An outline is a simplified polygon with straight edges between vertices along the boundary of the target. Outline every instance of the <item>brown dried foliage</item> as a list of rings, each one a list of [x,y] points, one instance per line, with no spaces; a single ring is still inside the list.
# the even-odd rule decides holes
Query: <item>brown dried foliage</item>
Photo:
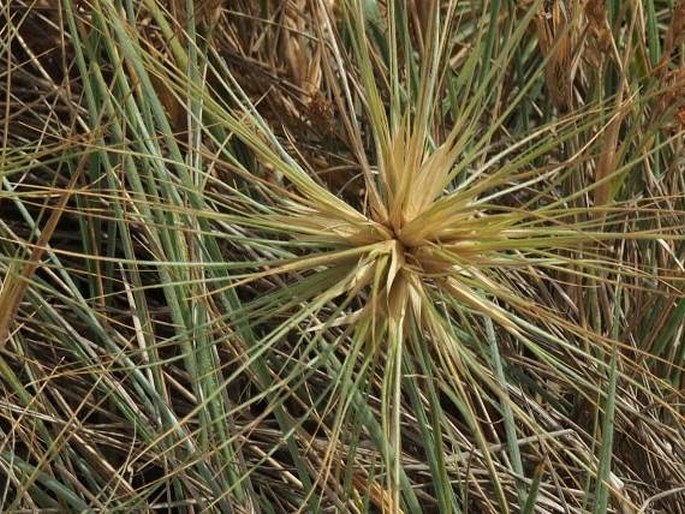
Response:
[[[573,54],[577,38],[576,32],[570,24],[569,14],[565,0],[554,0],[550,2],[546,2],[535,21],[538,33],[539,44],[542,52],[549,59],[545,68],[545,76],[548,93],[554,105],[562,112],[568,111],[572,107],[573,99],[573,83],[574,79],[573,60]]]
[[[613,35],[608,22],[606,6],[602,0],[553,0],[545,2],[535,21],[538,35],[538,43],[543,55],[548,58],[545,70],[547,90],[554,106],[562,112],[567,112],[574,107],[574,84],[581,59],[588,62],[594,67],[599,67],[613,48]]]

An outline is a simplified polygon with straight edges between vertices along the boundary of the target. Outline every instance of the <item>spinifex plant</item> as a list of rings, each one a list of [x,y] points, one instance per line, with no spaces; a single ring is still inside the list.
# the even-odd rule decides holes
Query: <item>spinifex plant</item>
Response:
[[[22,236],[3,225],[5,350],[0,369],[8,398],[0,410],[12,437],[0,449],[7,506],[85,510],[176,509],[225,512],[644,512],[653,507],[682,512],[683,446],[681,392],[683,310],[682,177],[678,174],[680,130],[672,120],[680,105],[663,106],[676,88],[662,80],[671,56],[647,56],[640,35],[647,25],[659,37],[657,4],[645,13],[637,1],[605,9],[599,2],[469,2],[245,2],[223,12],[217,3],[100,2],[65,2],[59,15],[67,62],[79,69],[73,125],[88,128],[86,136],[66,138],[60,125],[45,140],[5,130],[4,187],[14,215],[36,233]],[[60,200],[40,200],[53,215],[44,223],[34,206],[48,190]],[[81,241],[59,240],[69,219],[80,228]],[[41,182],[44,169],[58,171],[48,186]],[[6,16],[20,28],[22,18],[8,7]]]

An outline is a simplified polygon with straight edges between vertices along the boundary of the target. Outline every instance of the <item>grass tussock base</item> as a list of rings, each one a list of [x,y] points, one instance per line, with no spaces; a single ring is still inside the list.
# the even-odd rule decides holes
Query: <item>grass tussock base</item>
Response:
[[[685,306],[683,137],[685,122],[685,1],[381,1],[19,0],[0,2],[0,282],[0,509],[4,512],[246,512],[685,513],[684,336]]]

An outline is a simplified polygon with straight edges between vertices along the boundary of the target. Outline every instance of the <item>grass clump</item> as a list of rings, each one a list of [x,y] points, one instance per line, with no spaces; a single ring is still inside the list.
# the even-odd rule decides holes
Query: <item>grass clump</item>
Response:
[[[271,2],[63,0],[1,3],[4,116],[0,237],[1,504],[3,511],[106,512],[683,512],[685,475],[683,419],[683,144],[682,2],[519,1],[446,2],[306,1]]]

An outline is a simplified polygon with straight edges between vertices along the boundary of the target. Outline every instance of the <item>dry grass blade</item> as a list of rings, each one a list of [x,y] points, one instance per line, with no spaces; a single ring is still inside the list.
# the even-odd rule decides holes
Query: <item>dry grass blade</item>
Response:
[[[0,289],[0,349],[6,344],[11,336],[12,326],[17,311],[32,278],[36,271],[40,266],[49,243],[55,233],[57,226],[72,195],[77,192],[76,188],[90,160],[90,155],[84,154],[80,159],[76,169],[73,173],[65,190],[59,194],[58,201],[54,207],[50,207],[51,212],[35,243],[25,245],[32,250],[27,259],[23,260],[18,255],[6,273]]]

